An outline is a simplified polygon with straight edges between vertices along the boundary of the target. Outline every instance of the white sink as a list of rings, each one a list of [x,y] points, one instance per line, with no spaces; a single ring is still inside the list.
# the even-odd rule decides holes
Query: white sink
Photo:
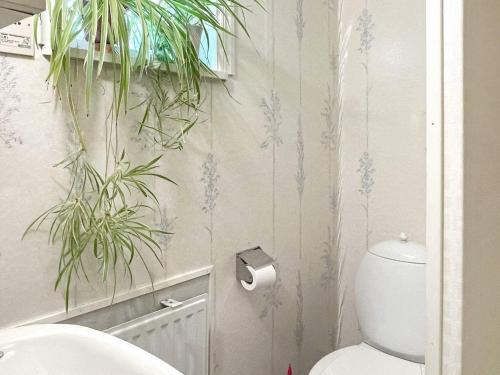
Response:
[[[129,343],[108,334],[88,328],[73,325],[43,324],[0,330],[0,374],[5,375],[137,375],[182,375],[179,371],[147,352]]]

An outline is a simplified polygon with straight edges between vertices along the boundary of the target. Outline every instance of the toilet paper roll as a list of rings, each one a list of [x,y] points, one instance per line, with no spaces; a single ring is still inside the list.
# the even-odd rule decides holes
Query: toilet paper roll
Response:
[[[248,270],[252,276],[252,280],[251,284],[241,279],[241,283],[244,288],[249,291],[253,291],[257,288],[270,286],[274,284],[276,280],[276,271],[273,265],[270,265],[263,267],[256,270],[250,266],[246,266]]]

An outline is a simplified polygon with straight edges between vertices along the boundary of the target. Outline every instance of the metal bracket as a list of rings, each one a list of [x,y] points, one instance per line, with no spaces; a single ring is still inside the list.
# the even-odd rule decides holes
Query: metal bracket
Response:
[[[253,282],[251,274],[245,266],[249,266],[257,270],[257,269],[273,264],[274,259],[264,252],[260,246],[259,246],[240,252],[236,254],[236,279],[245,281],[249,283]]]
[[[171,298],[168,298],[170,299],[160,301],[160,303],[163,307],[168,308],[174,308],[179,307],[183,305],[183,302],[181,302]]]

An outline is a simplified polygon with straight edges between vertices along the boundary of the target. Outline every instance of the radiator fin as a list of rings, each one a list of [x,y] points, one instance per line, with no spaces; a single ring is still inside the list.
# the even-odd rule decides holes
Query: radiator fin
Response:
[[[176,368],[185,375],[208,375],[208,337],[207,320],[208,293],[188,300],[176,308],[166,308],[108,329],[106,332],[131,343],[153,354]]]

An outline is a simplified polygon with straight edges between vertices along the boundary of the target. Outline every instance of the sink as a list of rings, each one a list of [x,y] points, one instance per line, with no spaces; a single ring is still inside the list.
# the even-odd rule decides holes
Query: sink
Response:
[[[0,374],[17,375],[116,375],[182,375],[179,371],[151,354],[129,343],[108,334],[88,328],[74,325],[56,324],[41,324],[0,330]]]

